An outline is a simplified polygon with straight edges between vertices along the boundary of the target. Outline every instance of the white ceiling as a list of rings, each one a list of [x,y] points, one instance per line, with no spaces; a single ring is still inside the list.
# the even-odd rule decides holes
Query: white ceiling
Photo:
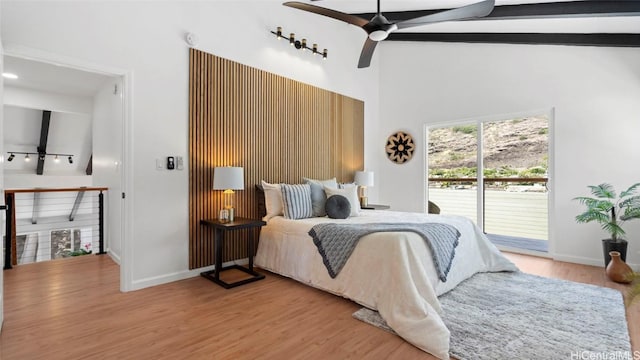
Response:
[[[9,56],[4,56],[4,71],[18,75],[18,79],[4,79],[5,87],[32,90],[42,93],[50,93],[64,95],[69,97],[91,99],[110,77],[104,75],[82,71],[62,66]],[[46,157],[44,171],[44,175],[74,175],[83,174],[92,151],[92,119],[90,114],[65,113],[54,111],[51,116],[47,147],[47,153],[73,154],[74,164],[69,164],[66,158],[59,162],[54,162],[52,157]],[[11,151],[36,152],[39,143],[42,114],[43,109],[37,104],[30,106],[24,103],[24,107],[4,106],[4,127],[1,132],[4,139],[5,159]],[[17,156],[14,160],[4,164],[6,174],[19,173],[36,174],[37,157],[32,155],[33,161],[24,162],[24,155]]]
[[[448,9],[468,5],[481,0],[380,0],[382,12],[389,11],[423,10],[438,9]],[[376,0],[326,0],[322,1],[301,1],[315,5],[349,13],[356,13],[375,12],[377,5]],[[507,5],[533,3],[555,2],[558,0],[496,0],[496,6],[501,5]]]
[[[640,33],[640,16],[618,16],[614,17],[590,17],[578,18],[574,17],[560,18],[503,20],[461,21],[434,24],[402,30],[401,32],[524,32],[547,33]],[[450,9],[475,3],[480,0],[380,0],[382,13],[397,11],[417,10]],[[376,11],[376,0],[325,0],[323,1],[302,1],[310,4],[347,13],[372,13]],[[536,3],[559,2],[552,0],[496,0],[496,6]],[[291,9],[292,12],[304,13],[300,10]],[[308,13],[308,16],[322,16]],[[332,19],[325,18],[329,21],[340,21]]]
[[[4,79],[4,85],[59,94],[77,96],[92,97],[109,77],[103,75],[74,69],[57,65],[8,56],[4,56],[4,72],[12,73],[18,75],[19,79]]]

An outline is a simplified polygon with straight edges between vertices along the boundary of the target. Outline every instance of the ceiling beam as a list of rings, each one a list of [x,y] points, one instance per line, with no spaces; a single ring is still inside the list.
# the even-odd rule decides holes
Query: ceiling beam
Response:
[[[68,221],[74,221],[77,211],[83,199],[86,190],[82,190],[78,192],[68,219],[70,220]]]
[[[40,140],[39,145],[37,149],[39,155],[38,158],[38,162],[36,171],[37,175],[43,175],[43,171],[45,159],[46,150],[48,139],[48,135],[51,115],[51,111],[43,110],[42,117],[42,122],[40,136]]]
[[[506,5],[495,6],[494,9],[488,16],[466,20],[467,21],[501,20],[504,19],[531,19],[554,18],[587,17],[635,16],[640,16],[640,1],[612,1],[579,1]],[[385,17],[391,21],[401,21],[432,14],[451,9],[439,9],[437,10],[423,10],[390,12],[382,11]],[[358,13],[352,14],[369,20],[376,14],[374,13]]]
[[[87,166],[85,171],[86,175],[92,175],[92,155],[91,155],[89,160],[88,161]]]
[[[603,33],[589,34],[547,33],[405,33],[393,32],[385,41],[441,42],[476,43],[526,44],[553,45],[594,46],[619,47],[640,47],[640,34]]]

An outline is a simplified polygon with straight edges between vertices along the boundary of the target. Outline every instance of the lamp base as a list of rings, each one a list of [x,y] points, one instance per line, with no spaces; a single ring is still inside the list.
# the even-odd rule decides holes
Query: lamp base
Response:
[[[360,205],[361,207],[365,207],[368,206],[368,197],[364,196],[360,196],[362,197],[359,197]]]

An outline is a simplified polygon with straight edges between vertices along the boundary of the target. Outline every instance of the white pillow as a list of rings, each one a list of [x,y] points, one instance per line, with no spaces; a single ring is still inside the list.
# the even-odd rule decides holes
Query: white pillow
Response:
[[[334,195],[341,195],[348,199],[351,207],[351,211],[350,216],[358,216],[360,212],[360,207],[358,195],[356,186],[352,186],[344,189],[336,189],[325,187],[325,192],[328,198]]]
[[[281,188],[281,184],[271,184],[266,182],[262,179],[261,183],[264,192],[265,198],[265,205],[267,214],[263,217],[263,221],[267,221],[271,218],[277,216],[281,216],[284,214],[283,209],[283,202]]]
[[[323,187],[338,188],[338,185],[335,177],[331,179],[323,180],[319,180],[303,177],[304,182],[310,185],[311,189],[311,195],[313,211],[313,216],[321,217],[326,215],[325,206],[326,201],[327,197]]]
[[[357,189],[357,184],[353,183],[339,183],[338,186],[339,189],[345,189],[353,187],[356,187]]]

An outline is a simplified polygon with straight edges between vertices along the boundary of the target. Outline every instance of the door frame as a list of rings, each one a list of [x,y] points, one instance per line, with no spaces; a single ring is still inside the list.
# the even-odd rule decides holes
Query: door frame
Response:
[[[548,195],[548,242],[549,246],[547,256],[555,259],[556,247],[554,226],[555,222],[555,192],[553,191],[555,180],[555,150],[555,107],[528,110],[519,112],[490,115],[432,123],[424,123],[423,130],[425,135],[423,164],[425,171],[423,171],[423,185],[425,189],[424,193],[423,206],[426,211],[428,205],[429,195],[428,181],[429,167],[428,151],[429,149],[429,130],[437,128],[448,127],[467,124],[476,124],[478,127],[477,135],[480,140],[482,137],[482,128],[481,124],[485,122],[491,122],[502,121],[530,116],[533,114],[544,114],[548,116],[548,179],[547,183]],[[484,215],[482,210],[483,204],[482,194],[478,190],[477,199],[477,218],[478,224],[482,224]],[[481,148],[477,150],[477,163],[479,169],[484,169],[483,158]],[[478,189],[483,185],[483,175],[481,171],[478,171],[477,178]],[[532,253],[522,249],[522,253],[532,254]],[[535,253],[536,256],[544,256],[544,254]]]
[[[108,65],[95,63],[43,50],[11,44],[4,44],[4,52],[2,56],[8,55],[67,67],[79,70],[121,78],[123,87],[122,106],[122,159],[121,186],[122,190],[121,217],[121,229],[120,290],[124,292],[133,290],[133,247],[131,242],[133,231],[133,221],[128,221],[133,213],[133,141],[133,70],[114,67]]]

